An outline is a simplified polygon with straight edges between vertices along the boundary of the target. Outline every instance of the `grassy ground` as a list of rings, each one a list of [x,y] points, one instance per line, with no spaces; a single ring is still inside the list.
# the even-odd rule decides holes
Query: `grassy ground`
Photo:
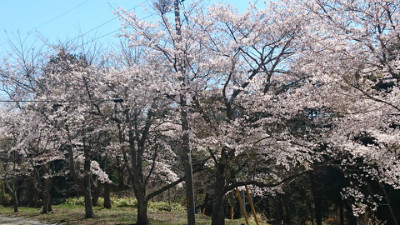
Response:
[[[0,214],[9,216],[22,217],[49,223],[76,225],[82,225],[103,224],[107,225],[124,224],[134,224],[136,219],[136,209],[131,207],[115,207],[111,209],[105,209],[101,207],[95,207],[96,218],[90,219],[84,219],[84,207],[80,205],[69,205],[65,204],[63,205],[57,205],[53,206],[53,212],[46,214],[40,214],[41,209],[21,207],[18,213],[14,213],[12,208],[6,207],[0,207]],[[149,216],[151,224],[158,225],[169,225],[186,224],[186,213],[181,211],[182,212],[149,212]],[[201,215],[196,215],[196,224],[202,225],[211,224],[211,221],[209,217]],[[240,220],[226,220],[226,225],[236,225],[245,224],[244,218]],[[250,218],[250,224],[255,224],[254,220]],[[266,223],[262,223],[262,225],[267,225]]]

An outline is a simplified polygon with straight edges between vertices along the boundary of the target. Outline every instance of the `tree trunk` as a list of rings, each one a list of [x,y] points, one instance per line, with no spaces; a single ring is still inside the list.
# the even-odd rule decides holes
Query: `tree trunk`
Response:
[[[352,210],[351,205],[346,202],[344,202],[345,210],[346,208],[346,214],[345,212],[347,223],[345,224],[352,225],[358,225],[358,222],[356,217],[352,214]]]
[[[129,137],[131,157],[132,169],[133,174],[132,181],[132,185],[137,201],[138,205],[137,212],[137,220],[136,224],[141,225],[146,225],[150,222],[148,220],[147,209],[146,186],[143,177],[143,154],[145,150],[145,143],[144,139],[151,125],[146,122],[146,126],[142,134],[142,140],[138,144],[137,150],[135,147],[133,131],[130,128],[128,135]],[[149,113],[149,120],[151,117],[151,111]]]
[[[206,210],[208,206],[209,194],[207,191],[205,198],[205,200],[203,206],[203,210],[202,214],[205,215],[206,215],[206,212],[207,212],[208,215],[210,213],[208,212]]]
[[[91,179],[90,166],[91,162],[90,157],[89,150],[85,145],[84,147],[84,155],[85,159],[84,164],[84,176],[83,180],[84,186],[84,191],[85,211],[85,218],[94,218],[94,214],[92,202],[91,187]]]
[[[91,189],[91,181],[90,174],[89,172],[85,172],[84,177],[84,192],[85,210],[85,218],[94,218],[94,214],[92,202]]]
[[[317,185],[314,180],[316,175],[315,174],[311,174],[309,177],[311,187],[310,185],[310,187],[313,199],[314,206],[315,212],[316,225],[322,225],[322,206],[321,197],[318,192],[318,188]]]
[[[284,204],[285,218],[285,224],[290,225],[291,223],[291,218],[290,211],[288,205],[288,203],[289,199],[285,198]]]
[[[241,189],[240,194],[242,201],[244,211],[247,212],[246,207],[246,198],[244,190],[242,190]],[[246,216],[242,213],[244,212],[241,212],[241,217],[242,217]]]
[[[312,225],[314,225],[314,211],[312,205],[312,203],[309,197],[308,196],[307,194],[305,200],[310,213],[310,220]]]
[[[111,206],[110,191],[110,184],[106,183],[104,189],[104,195],[103,193],[104,201],[104,208],[111,209],[112,205]]]
[[[29,186],[30,188],[27,190],[29,194],[28,197],[29,201],[28,206],[33,208],[38,207],[39,207],[43,204],[39,201],[39,194],[40,192],[38,188],[37,180],[35,179],[30,179]]]
[[[98,206],[98,200],[100,196],[102,189],[101,191],[102,187],[102,184],[98,183],[97,186],[93,184],[92,185],[92,191],[93,189],[92,198],[92,205],[94,206]]]
[[[185,187],[186,191],[187,213],[187,219],[188,225],[195,225],[195,207],[194,200],[193,181],[193,177],[192,164],[189,134],[190,130],[189,125],[188,113],[186,108],[187,106],[187,97],[185,91],[188,84],[187,78],[185,74],[184,61],[184,51],[180,45],[182,43],[181,26],[181,21],[179,4],[179,0],[174,0],[175,23],[175,27],[177,38],[175,47],[178,53],[176,57],[177,67],[177,72],[181,74],[180,81],[182,82],[181,87],[182,92],[180,95],[180,108],[182,128],[183,135],[182,136],[182,147],[183,159],[185,171]]]
[[[123,189],[125,185],[124,182],[124,175],[122,163],[120,157],[117,157],[117,162],[116,171],[118,179],[118,184],[119,190],[122,190]],[[124,140],[120,140],[121,143]],[[120,139],[122,139],[121,137]]]
[[[314,198],[315,215],[316,223],[318,225],[322,225],[322,219],[321,204],[321,200],[318,198]]]
[[[344,212],[343,201],[340,201],[340,207],[339,211],[340,217],[340,225],[344,225]]]
[[[384,197],[386,201],[390,214],[392,218],[392,223],[396,225],[398,225],[399,224],[397,220],[395,211],[393,209],[390,198],[386,191],[385,186],[381,183],[379,183],[379,185],[384,194]]]
[[[146,225],[149,223],[148,219],[147,210],[147,206],[148,202],[143,194],[139,194],[139,196],[136,196],[138,202],[138,206],[137,223],[135,224],[140,225]]]
[[[52,211],[51,202],[51,192],[52,182],[52,178],[46,178],[44,179],[43,196],[43,206],[42,213],[46,214],[47,213]]]
[[[13,193],[13,204],[14,212],[18,212],[19,203],[16,189]]]
[[[276,199],[276,209],[277,207],[276,214],[276,219],[279,224],[283,224],[283,212],[282,203],[281,196],[283,195],[278,195]]]
[[[220,164],[218,166],[217,164],[216,179],[214,189],[215,195],[214,200],[214,204],[212,218],[212,225],[224,225],[225,223],[224,202],[224,196],[225,192],[224,191],[225,183],[224,170],[224,166]]]

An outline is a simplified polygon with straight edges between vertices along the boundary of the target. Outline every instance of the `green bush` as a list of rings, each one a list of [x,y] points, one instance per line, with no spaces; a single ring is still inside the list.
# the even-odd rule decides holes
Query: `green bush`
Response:
[[[117,207],[137,207],[137,200],[129,197],[126,197],[122,198],[111,198],[111,200],[112,206]]]
[[[185,211],[185,208],[181,205],[177,203],[173,203],[169,204],[168,202],[159,201],[161,202],[149,202],[148,205],[148,210],[152,212],[169,211]],[[112,197],[111,199],[111,203],[113,207],[137,207],[137,200],[133,198],[129,197],[118,198],[116,197]],[[65,203],[67,205],[80,205],[84,206],[84,197],[76,197],[74,198],[68,198]],[[104,206],[104,200],[103,198],[99,198],[98,202],[98,206]]]
[[[137,200],[132,198],[126,198],[128,197],[120,198],[112,197],[111,199],[111,203],[113,207],[136,207],[137,205]],[[68,198],[65,203],[65,204],[70,205],[80,205],[84,206],[85,202],[84,201],[84,197],[82,196],[80,197]],[[98,200],[98,206],[104,206],[104,198],[100,197]]]
[[[65,204],[70,205],[82,205],[86,204],[84,202],[84,197],[82,196],[80,197],[68,198],[65,203]]]
[[[6,206],[10,206],[12,202],[12,197],[8,194],[5,192],[4,188],[0,188],[0,205]]]
[[[173,203],[169,204],[168,202],[159,201],[161,202],[149,202],[148,207],[149,211],[153,212],[166,211],[185,211],[185,208],[181,205],[177,203]]]

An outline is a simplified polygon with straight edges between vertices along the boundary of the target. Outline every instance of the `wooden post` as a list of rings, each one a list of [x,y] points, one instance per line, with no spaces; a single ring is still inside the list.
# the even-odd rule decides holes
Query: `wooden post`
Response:
[[[234,218],[234,206],[231,206],[231,214],[230,219],[233,220]]]
[[[259,225],[259,223],[256,213],[253,203],[252,199],[250,195],[249,189],[248,188],[246,184],[245,186],[247,197],[249,201],[251,208],[253,214],[255,219],[256,224]]]
[[[247,225],[249,225],[248,217],[247,216],[242,200],[241,196],[237,187],[236,190],[237,197],[239,201],[241,210],[242,210],[242,214],[243,214]]]

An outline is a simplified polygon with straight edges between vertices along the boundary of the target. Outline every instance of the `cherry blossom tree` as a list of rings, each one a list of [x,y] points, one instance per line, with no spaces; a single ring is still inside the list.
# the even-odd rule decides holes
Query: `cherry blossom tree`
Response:
[[[2,117],[3,135],[6,137],[13,137],[13,145],[8,149],[9,153],[13,152],[14,164],[16,163],[15,157],[18,156],[20,165],[24,164],[26,169],[25,174],[29,173],[37,180],[33,184],[35,188],[38,183],[43,195],[43,212],[47,213],[51,208],[49,191],[51,186],[51,180],[53,175],[49,168],[49,163],[59,158],[57,151],[52,151],[57,143],[52,140],[54,136],[50,134],[52,132],[51,128],[46,126],[43,117],[39,116],[40,112],[35,111],[30,103],[26,103],[32,100],[34,93],[38,88],[36,84],[37,79],[41,72],[42,60],[44,57],[43,53],[26,47],[23,40],[18,35],[18,41],[9,43],[13,49],[13,54],[9,54],[9,58],[4,58],[1,68],[2,101],[9,102],[2,105]],[[15,198],[16,206],[19,204]]]
[[[62,139],[72,176],[75,180],[80,185],[85,198],[85,209],[87,218],[94,217],[92,205],[92,174],[98,175],[101,182],[110,182],[107,175],[99,168],[99,164],[93,160],[94,151],[105,148],[104,143],[100,141],[101,137],[107,133],[106,125],[105,121],[101,115],[101,102],[104,99],[101,92],[96,92],[99,76],[101,72],[100,68],[89,64],[84,55],[80,57],[68,53],[62,48],[56,57],[51,58],[49,64],[44,70],[44,75],[38,82],[42,90],[36,93],[35,100],[44,102],[39,108],[44,109],[48,108],[46,116],[50,118],[50,122],[58,129],[58,132]],[[54,89],[55,85],[59,88]]]
[[[180,183],[183,179],[181,174],[174,171],[176,158],[176,153],[172,147],[172,143],[176,142],[176,136],[173,132],[179,132],[175,114],[175,108],[169,99],[159,93],[159,87],[163,85],[164,81],[154,71],[153,64],[144,63],[136,56],[132,56],[136,60],[130,61],[125,57],[120,57],[119,55],[115,58],[124,58],[116,67],[112,68],[103,76],[101,81],[104,85],[107,95],[114,99],[121,99],[107,112],[103,112],[113,130],[111,137],[113,137],[112,142],[108,148],[112,149],[128,170],[129,176],[132,180],[131,185],[138,203],[137,224],[148,224],[147,205],[150,199],[168,189]],[[159,183],[159,187],[148,192],[149,187],[151,183],[156,181]]]
[[[253,5],[241,15],[230,6],[214,5],[204,10],[195,3],[191,5],[183,12],[184,19],[180,18],[176,0],[174,4],[174,17],[169,14],[172,10],[172,2],[161,1],[154,3],[159,19],[152,22],[140,20],[135,14],[121,10],[120,14],[125,26],[124,35],[131,41],[131,45],[142,49],[149,58],[156,59],[158,76],[167,81],[167,86],[160,86],[160,93],[170,97],[184,108],[192,107],[189,123],[196,124],[189,134],[192,142],[197,150],[206,152],[212,160],[208,163],[216,168],[214,191],[216,197],[213,216],[213,224],[224,224],[223,198],[226,192],[245,184],[256,184],[260,186],[273,186],[273,184],[264,182],[267,177],[271,179],[271,173],[243,169],[260,166],[266,169],[275,163],[288,168],[300,162],[307,162],[304,152],[313,146],[301,140],[293,142],[294,137],[284,127],[285,116],[295,115],[304,106],[292,107],[282,107],[282,103],[289,106],[296,95],[287,90],[293,87],[292,83],[303,79],[290,74],[285,67],[297,47],[296,38],[301,30],[301,16],[293,17],[279,11],[275,8],[259,10]],[[277,183],[281,182],[279,177],[275,176]],[[250,180],[250,173],[256,174]],[[261,160],[253,163],[251,159]],[[181,124],[185,124],[184,117]],[[239,164],[236,171],[235,164]],[[244,180],[238,177],[249,178]],[[186,128],[182,127],[184,133]]]
[[[395,1],[343,1],[318,0],[308,1],[290,2],[291,10],[310,15],[307,21],[307,32],[302,36],[303,48],[299,53],[293,67],[300,73],[308,74],[312,80],[312,85],[322,87],[314,92],[313,98],[323,100],[325,107],[330,109],[335,116],[334,129],[321,138],[334,149],[339,150],[352,156],[342,160],[343,167],[350,166],[357,167],[365,173],[364,175],[382,184],[390,185],[394,188],[399,188],[399,166],[398,143],[399,131],[398,127],[399,115],[399,78],[398,74],[399,52],[399,3]],[[344,190],[344,197],[353,196],[356,201],[353,206],[353,214],[358,215],[363,214],[370,203],[369,199],[377,199],[362,192],[360,188],[354,186]],[[359,187],[366,185],[361,176],[353,175],[358,179]],[[357,164],[362,159],[362,165]]]

